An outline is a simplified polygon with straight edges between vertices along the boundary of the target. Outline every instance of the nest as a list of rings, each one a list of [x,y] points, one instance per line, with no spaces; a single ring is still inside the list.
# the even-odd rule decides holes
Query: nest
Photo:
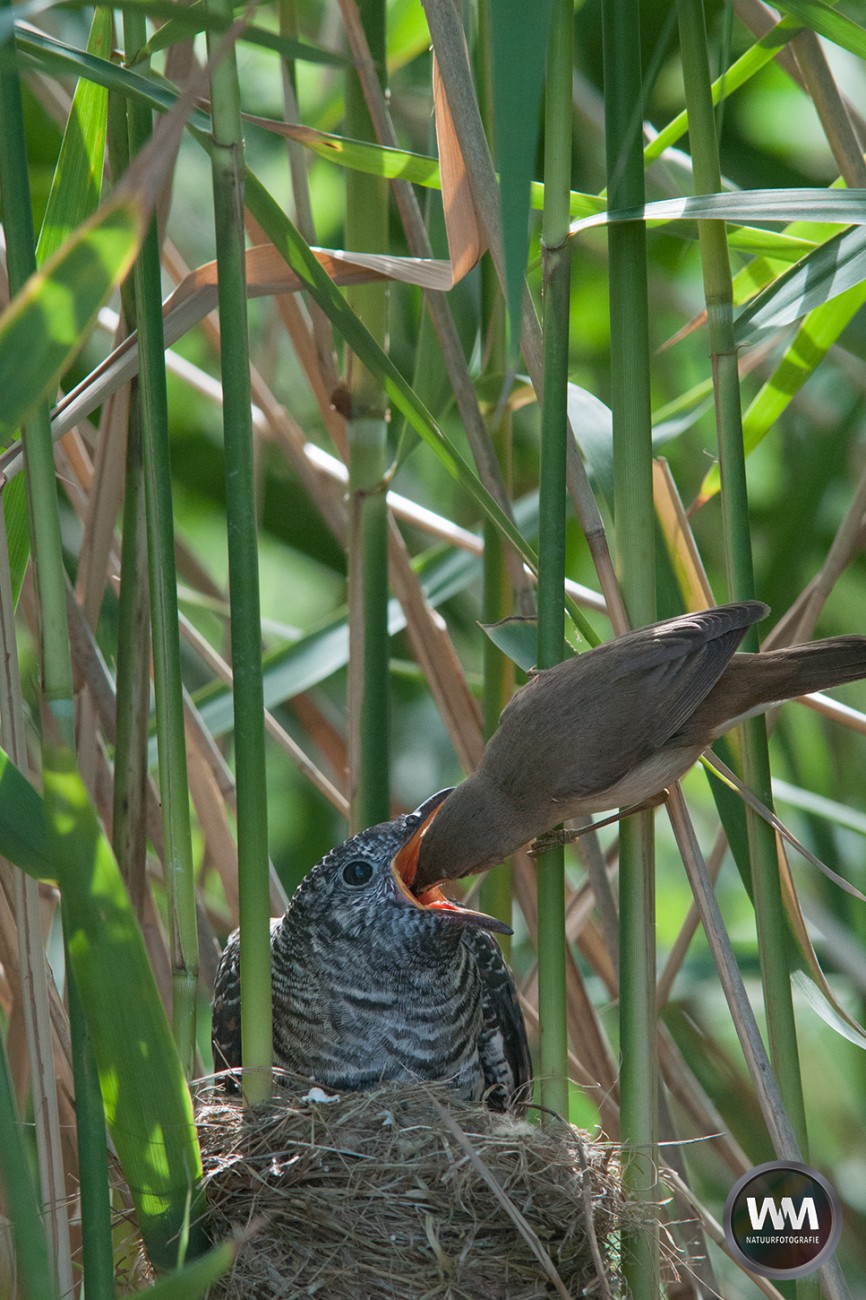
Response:
[[[553,1296],[611,1296],[618,1293],[618,1235],[624,1225],[635,1231],[637,1211],[625,1202],[614,1151],[565,1125],[542,1127],[454,1099],[445,1086],[390,1084],[369,1092],[331,1098],[306,1084],[271,1104],[246,1110],[220,1090],[199,1097],[198,1123],[204,1163],[210,1233],[215,1240],[243,1230],[250,1234],[231,1274],[210,1292],[211,1300],[286,1300],[309,1296],[329,1300],[523,1300]]]

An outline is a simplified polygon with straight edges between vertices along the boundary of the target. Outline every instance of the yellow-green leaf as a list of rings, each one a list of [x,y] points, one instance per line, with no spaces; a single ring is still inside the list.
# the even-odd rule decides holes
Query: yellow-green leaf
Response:
[[[100,309],[131,266],[145,229],[146,214],[137,200],[124,197],[108,205],[74,234],[27,283],[0,318],[0,390],[4,397],[0,413],[0,442],[8,442],[34,409],[53,394],[60,379],[92,329]]]
[[[866,300],[866,283],[860,283],[811,311],[802,323],[773,373],[754,398],[743,417],[743,438],[746,455],[750,454],[770,431],[795,396],[814,372],[828,351]],[[720,471],[717,463],[706,475],[701,485],[698,500],[703,503],[720,491]]]
[[[169,1276],[161,1279],[152,1288],[148,1288],[146,1293],[151,1300],[197,1300],[230,1269],[238,1253],[238,1244],[233,1241],[225,1241]]]
[[[108,94],[104,87],[81,77],[76,87],[57,162],[36,250],[37,264],[41,265],[53,255],[76,228],[92,214],[100,200],[104,162]],[[87,47],[88,52],[96,57],[110,55],[113,23],[111,9],[99,5],[95,10]]]
[[[45,815],[49,856],[55,863],[62,896],[69,956],[92,1041],[109,1129],[136,1207],[140,1230],[153,1263],[164,1268],[177,1263],[180,1241],[198,1219],[201,1166],[191,1102],[168,1022],[157,990],[141,933],[118,868],[69,751],[58,751],[45,772]]]
[[[137,922],[118,867],[68,750],[47,757],[44,801],[4,752],[0,751],[0,853],[32,876],[60,885],[69,957],[92,1041],[109,1129],[135,1205],[139,1225],[150,1259],[160,1268],[172,1268],[178,1261],[181,1241],[199,1230],[201,1162],[189,1093]]]
[[[528,247],[529,192],[535,166],[546,58],[553,11],[550,0],[536,0],[536,4],[526,5],[519,0],[492,0],[490,27],[493,76],[493,105],[497,150],[506,274],[506,293],[512,333],[512,347],[515,353],[520,334],[520,315]]]

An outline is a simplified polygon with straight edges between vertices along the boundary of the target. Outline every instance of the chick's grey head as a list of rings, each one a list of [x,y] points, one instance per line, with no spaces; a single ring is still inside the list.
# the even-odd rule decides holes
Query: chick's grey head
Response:
[[[362,831],[333,849],[304,878],[292,898],[286,919],[291,919],[292,928],[309,927],[343,942],[359,938],[372,929],[396,944],[453,931],[455,939],[464,927],[511,933],[507,926],[496,919],[449,901],[437,886],[414,894],[413,889],[421,832],[449,792],[444,790],[431,797],[413,812]]]

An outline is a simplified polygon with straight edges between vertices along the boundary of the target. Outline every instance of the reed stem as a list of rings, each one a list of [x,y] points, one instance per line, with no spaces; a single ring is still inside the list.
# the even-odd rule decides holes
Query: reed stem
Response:
[[[571,166],[573,6],[570,0],[555,0],[549,47],[545,96],[545,202],[542,233],[543,283],[543,371],[539,521],[538,666],[543,669],[562,661],[565,624],[564,618],[567,404],[571,253],[567,244]],[[568,1116],[566,954],[565,929],[564,850],[560,845],[537,858],[540,1055],[541,1104],[562,1116]]]
[[[235,49],[224,50],[211,75],[213,138],[211,150],[217,260],[223,406],[224,452],[232,655],[241,946],[241,1010],[245,1100],[249,1104],[266,1100],[270,1093],[273,1056],[272,1031],[268,833],[260,607],[243,211],[244,157],[239,88]],[[234,18],[231,0],[208,0],[207,8],[227,24]],[[211,53],[217,41],[208,40]]]
[[[615,523],[619,577],[629,618],[637,626],[655,618],[655,576],[648,306],[645,226],[637,222],[611,227],[609,234],[609,263]],[[650,812],[625,819],[620,830],[620,994],[621,1116],[623,1140],[632,1153],[624,1172],[629,1191],[637,1200],[654,1201],[656,1194],[657,1090],[655,978],[655,910],[653,818]],[[639,5],[636,0],[608,0],[603,11],[606,143],[609,206],[613,209],[641,205],[644,201]],[[659,1280],[658,1239],[651,1231],[625,1235],[623,1246],[625,1275],[630,1295],[639,1300],[657,1295]]]
[[[484,520],[483,615],[485,623],[494,623],[513,614],[514,589],[506,557],[506,547],[496,527],[488,520]],[[492,261],[488,257],[481,262],[481,332],[487,346],[488,370],[491,375],[505,374],[507,362],[507,344],[504,302]],[[483,639],[483,668],[484,676],[483,721],[485,739],[489,739],[497,728],[499,716],[513,694],[515,679],[513,663],[486,635]],[[482,0],[478,9],[478,36],[474,53],[474,65],[479,104],[489,140],[494,140],[491,38],[491,0]],[[482,910],[512,924],[512,865],[510,860],[484,875],[480,896]],[[491,442],[506,494],[511,490],[512,424],[510,409],[501,411],[496,427],[490,430]],[[500,936],[499,941],[507,959],[511,951],[510,936]]]
[[[389,463],[385,395],[381,386],[355,356],[349,353],[347,365],[350,503],[349,560],[350,652],[349,699],[350,775],[353,832],[390,817],[390,652],[387,619],[388,593],[388,520],[385,479]],[[349,171],[346,183],[346,246],[355,251],[384,252],[388,247],[388,184],[381,178]],[[354,286],[348,293],[349,303],[380,346],[387,346],[387,288],[381,284]],[[386,65],[386,16],[384,0],[360,0],[358,10],[369,50],[383,85]],[[346,132],[351,138],[374,139],[373,128],[359,75],[350,69],[346,83]]]
[[[73,684],[66,607],[66,587],[49,408],[40,404],[22,434],[29,517],[30,541],[37,597],[42,695],[63,745],[74,748]],[[83,1238],[83,1262],[95,1296],[105,1295],[106,1279],[113,1278],[105,1117],[89,1036],[79,1006],[68,954],[65,949],[75,1092],[81,1203],[88,1217],[88,1229]],[[0,65],[0,177],[10,294],[17,294],[36,270],[35,244],[20,82],[10,46]]]
[[[145,237],[134,270],[131,290],[126,296],[138,333],[140,372],[136,387],[143,465],[158,757],[164,843],[164,866],[168,897],[172,994],[172,1026],[182,1066],[188,1079],[195,1071],[195,1031],[199,959],[182,692],[175,558],[159,239],[155,216]],[[146,145],[152,134],[152,114],[144,104],[130,99],[127,108],[130,157],[135,157]],[[124,36],[128,58],[144,44],[147,35],[144,13],[128,10],[124,18]]]
[[[724,222],[713,221],[698,222],[712,363],[720,466],[725,549],[730,599],[751,599],[755,596],[736,345],[734,340],[733,293]],[[806,1121],[790,977],[790,939],[781,892],[774,831],[749,807],[746,811],[760,959],[771,1059],[801,1149],[807,1153]],[[678,0],[682,61],[696,193],[719,192],[721,181],[702,4]],[[764,719],[755,717],[744,725],[744,771],[746,783],[765,804],[772,806],[771,780]],[[757,631],[751,628],[744,642],[744,649],[758,650]]]

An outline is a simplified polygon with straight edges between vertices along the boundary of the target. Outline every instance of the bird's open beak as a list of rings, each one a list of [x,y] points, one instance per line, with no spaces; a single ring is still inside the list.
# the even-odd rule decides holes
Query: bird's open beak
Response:
[[[396,881],[401,892],[412,905],[422,910],[432,910],[452,915],[454,920],[473,927],[506,934],[514,933],[504,922],[486,914],[462,907],[445,896],[436,884],[416,894],[413,887],[417,871],[420,847],[423,835],[451,790],[447,789],[428,799],[418,811],[422,814],[422,820],[392,860],[392,867]]]

